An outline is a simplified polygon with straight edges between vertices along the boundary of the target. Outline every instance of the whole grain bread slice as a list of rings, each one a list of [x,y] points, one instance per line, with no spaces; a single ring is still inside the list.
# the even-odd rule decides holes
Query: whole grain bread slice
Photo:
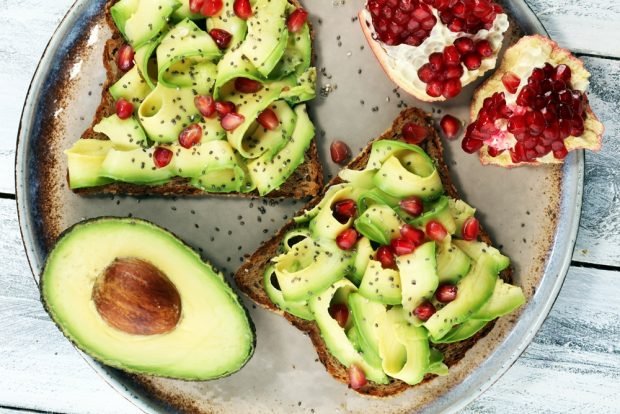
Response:
[[[246,294],[258,304],[285,317],[295,326],[309,335],[315,347],[320,360],[332,376],[340,382],[348,383],[347,370],[339,361],[330,354],[321,336],[316,323],[298,318],[277,308],[270,300],[263,287],[263,275],[271,259],[278,254],[283,236],[296,225],[292,219],[270,239],[263,243],[256,252],[246,259],[235,275],[235,280],[240,290]],[[449,174],[449,170],[443,155],[443,145],[435,129],[432,118],[421,110],[416,108],[410,108],[401,112],[390,128],[379,137],[369,143],[361,153],[348,164],[348,168],[360,170],[365,167],[370,153],[372,142],[383,139],[402,140],[401,130],[404,124],[411,122],[425,127],[428,132],[428,138],[421,146],[435,162],[443,184],[447,194],[454,198],[459,198]],[[481,331],[470,339],[457,343],[437,346],[444,354],[446,365],[451,366],[459,362],[470,348],[493,328],[492,321]],[[357,391],[362,394],[378,397],[386,397],[400,393],[411,386],[399,380],[392,380],[389,384],[383,385],[369,383]],[[329,186],[343,182],[335,176],[323,190],[306,205],[304,209],[310,208],[318,203]],[[508,268],[499,275],[504,280],[510,283],[512,276],[512,269]],[[482,241],[492,244],[487,233],[481,230],[480,237]],[[430,380],[434,375],[428,375],[424,381]]]
[[[124,43],[124,39],[112,19],[110,9],[118,0],[108,0],[105,10],[106,22],[113,35],[106,42],[103,54],[103,63],[106,73],[106,79],[102,86],[101,101],[90,125],[81,136],[85,139],[91,139],[108,140],[105,135],[94,131],[93,127],[103,119],[115,113],[115,101],[108,89],[125,74],[117,68],[116,61],[117,51]],[[269,193],[266,197],[286,197],[298,199],[316,195],[323,185],[324,176],[319,158],[315,137],[305,155],[303,162],[286,181],[277,189]],[[170,195],[199,196],[214,194],[202,190],[191,185],[188,179],[177,177],[161,185],[142,185],[120,182],[116,182],[100,186],[76,189],[72,191],[78,194],[85,195],[114,194],[139,196],[147,195],[172,196]],[[224,194],[229,196],[254,197],[259,195],[257,191],[246,193],[233,192]],[[297,7],[301,7],[300,3],[296,0],[288,0]],[[315,38],[311,27],[311,37]]]

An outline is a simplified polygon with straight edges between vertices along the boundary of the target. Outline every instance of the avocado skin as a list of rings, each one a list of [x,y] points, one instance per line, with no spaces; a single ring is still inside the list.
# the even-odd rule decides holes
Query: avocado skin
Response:
[[[71,233],[75,228],[84,225],[113,220],[125,221],[131,224],[142,223],[160,230],[177,239],[181,245],[189,250],[198,257],[200,261],[210,266],[210,264],[202,259],[197,250],[189,245],[174,233],[145,219],[110,216],[102,216],[83,220],[72,225],[60,233],[54,244],[56,244]],[[42,305],[50,318],[66,339],[70,341],[74,347],[85,353],[91,358],[101,364],[108,365],[103,359],[90,354],[90,352],[68,335],[63,329],[54,317],[55,313],[53,309],[44,297],[45,278],[43,276],[49,264],[47,258],[49,251],[46,257],[46,262],[39,275],[39,294]],[[231,288],[230,290],[231,296],[239,306],[243,312],[248,324],[252,338],[249,351],[247,357],[237,369],[207,380],[214,380],[227,377],[241,370],[251,359],[254,354],[256,347],[256,328],[248,310],[240,300],[238,294]],[[186,381],[205,381],[205,379],[199,378],[179,378],[174,376],[162,375],[155,373],[147,373],[143,371],[114,366],[113,368],[132,374],[145,375],[143,374],[151,375],[162,378],[179,379]],[[229,286],[228,282],[224,282]]]

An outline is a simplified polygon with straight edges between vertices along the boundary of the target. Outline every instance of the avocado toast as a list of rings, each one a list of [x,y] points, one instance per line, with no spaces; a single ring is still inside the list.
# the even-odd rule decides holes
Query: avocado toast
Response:
[[[307,114],[304,102],[314,97],[316,70],[311,66],[312,36],[309,24],[304,20],[291,28],[290,20],[296,10],[301,10],[299,3],[259,1],[245,19],[235,16],[233,0],[225,1],[215,15],[192,13],[188,0],[158,1],[159,6],[150,14],[139,0],[110,0],[106,8],[106,20],[113,34],[106,43],[103,58],[106,74],[101,101],[90,127],[67,153],[69,185],[74,192],[84,194],[171,195],[202,195],[210,193],[297,198],[316,194],[321,186],[323,177],[314,139],[314,127]],[[275,28],[270,38],[260,30],[261,22]],[[142,33],[159,21],[165,22],[156,32]],[[258,42],[275,49],[271,52],[257,46]],[[265,36],[265,40],[257,38],[257,32]],[[209,104],[218,110],[209,110]]]
[[[491,240],[472,218],[475,211],[459,199],[443,157],[443,148],[430,117],[417,109],[409,109],[402,112],[390,129],[374,141],[290,222],[246,260],[234,277],[239,288],[261,306],[283,315],[295,326],[310,336],[321,361],[332,376],[362,394],[384,397],[396,394],[435,375],[445,375],[475,343],[492,329],[494,319],[515,309],[525,301],[520,288],[509,285],[512,272],[507,258],[491,247]],[[402,135],[403,127],[412,124],[423,127],[427,137],[420,147],[406,144]],[[386,161],[395,150],[402,152],[420,173],[411,175]],[[423,210],[414,213],[416,197],[424,201]],[[415,271],[402,271],[409,265],[416,266]],[[355,187],[364,189],[362,199]],[[308,261],[303,252],[312,251]],[[407,186],[398,180],[409,181]]]

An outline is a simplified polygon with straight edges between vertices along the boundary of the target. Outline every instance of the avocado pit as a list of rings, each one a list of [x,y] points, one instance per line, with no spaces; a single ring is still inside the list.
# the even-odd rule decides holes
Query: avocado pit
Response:
[[[96,308],[101,317],[111,326],[124,332],[135,335],[150,335],[166,333],[174,329],[179,321],[181,313],[181,301],[178,291],[175,286],[162,271],[150,263],[137,258],[116,258],[102,273],[97,279],[94,285],[92,296]]]

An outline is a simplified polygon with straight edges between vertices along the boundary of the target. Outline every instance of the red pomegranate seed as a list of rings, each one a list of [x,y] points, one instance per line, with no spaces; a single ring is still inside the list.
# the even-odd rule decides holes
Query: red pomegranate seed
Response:
[[[412,226],[408,224],[404,224],[400,229],[400,233],[403,238],[413,243],[416,247],[421,245],[424,241],[425,235],[423,231]]]
[[[221,29],[214,28],[209,31],[210,36],[212,37],[219,49],[226,49],[230,43],[232,38],[232,34],[225,30]]]
[[[116,59],[117,67],[122,71],[126,72],[133,68],[134,64],[134,51],[132,47],[128,44],[123,44],[118,50]]]
[[[154,150],[153,157],[154,163],[157,168],[163,168],[167,166],[171,161],[173,156],[173,152],[169,149],[164,147],[158,147]]]
[[[492,157],[496,157],[505,151],[506,150],[502,149],[500,150],[494,147],[488,147],[488,154]]]
[[[120,98],[116,103],[115,108],[116,106],[116,112],[117,116],[121,119],[127,119],[131,117],[133,113],[134,108],[131,102],[130,102],[123,98]]]
[[[467,136],[463,139],[462,144],[462,149],[466,152],[471,154],[479,150],[483,147],[483,142],[480,140],[471,138]]]
[[[557,80],[561,80],[567,83],[571,80],[571,71],[570,67],[564,64],[560,64],[555,68],[555,72],[553,78],[553,79]]]
[[[233,9],[234,9],[234,13],[240,18],[246,20],[252,15],[252,7],[249,0],[234,0]]]
[[[417,307],[414,311],[414,315],[423,321],[427,321],[436,311],[435,307],[434,306],[431,302],[425,301]]]
[[[410,122],[408,122],[403,126],[402,131],[402,135],[405,141],[410,144],[418,145],[426,139],[428,135],[428,131],[426,127]]]
[[[464,240],[471,241],[476,240],[478,237],[480,229],[479,222],[475,217],[470,217],[463,223],[462,230],[462,237]]]
[[[189,8],[191,12],[195,14],[200,13],[202,7],[204,2],[204,0],[189,0]]]
[[[356,230],[352,228],[348,228],[341,232],[336,238],[336,243],[340,249],[345,250],[350,250],[354,247],[357,242],[358,238],[358,234]]]
[[[438,97],[442,95],[443,89],[443,85],[441,81],[431,81],[431,82],[427,84],[426,91],[427,94],[432,97]]]
[[[436,53],[432,53],[429,57],[429,61],[431,69],[434,72],[440,72],[444,65],[443,53],[437,52]]]
[[[459,67],[461,62],[460,57],[460,53],[456,47],[456,46],[452,45],[445,48],[443,54],[443,61],[444,61],[446,65],[459,65]]]
[[[261,112],[257,118],[258,123],[264,128],[268,130],[275,130],[279,125],[279,120],[275,112],[271,108],[267,108]]]
[[[450,284],[444,284],[439,286],[435,293],[435,297],[439,302],[444,303],[448,303],[456,299],[457,295],[457,286]]]
[[[349,316],[349,310],[345,304],[334,304],[329,307],[328,311],[331,317],[336,320],[340,327],[343,328],[346,326]]]
[[[513,94],[517,92],[519,86],[521,81],[519,77],[512,72],[506,72],[502,77],[502,82],[509,93]]]
[[[459,63],[458,65],[448,66],[445,72],[445,75],[447,79],[460,79],[464,72],[463,66]]]
[[[191,124],[184,129],[179,135],[178,140],[181,146],[188,149],[197,144],[201,141],[202,136],[203,132],[201,126],[197,124]]]
[[[203,116],[207,118],[213,118],[216,114],[216,105],[215,101],[212,96],[203,95],[199,95],[194,98],[194,103],[196,107],[201,114]]]
[[[440,126],[445,136],[450,139],[454,139],[458,134],[461,127],[461,123],[458,119],[451,115],[448,114],[443,116],[440,122]]]
[[[230,113],[236,112],[236,108],[235,104],[229,101],[216,101],[215,103],[215,107],[217,114],[221,117],[223,117]]]
[[[290,14],[287,20],[287,27],[289,32],[294,33],[298,32],[307,21],[308,14],[304,9],[298,8]]]
[[[563,159],[567,156],[568,152],[566,148],[563,145],[563,147],[556,150],[553,150],[553,156],[557,159]]]
[[[242,93],[253,93],[257,92],[262,89],[262,84],[258,81],[247,78],[239,77],[235,79],[234,85],[236,90]]]
[[[376,254],[376,260],[380,262],[383,268],[390,269],[395,269],[396,267],[395,259],[393,254],[389,247],[385,246],[378,247]]]
[[[532,90],[530,86],[524,86],[521,90],[517,98],[516,103],[521,106],[531,106],[536,96],[536,93]]]
[[[339,140],[334,140],[330,146],[330,153],[332,161],[338,164],[342,164],[349,158],[350,154],[350,150],[347,144]]]
[[[418,71],[418,73],[417,71],[418,76],[422,82],[427,83],[431,81],[435,75],[432,70],[431,67],[430,63],[425,63],[427,64],[422,65]]]
[[[402,238],[397,238],[392,240],[390,244],[391,248],[395,255],[400,256],[405,255],[411,253],[415,250],[416,246],[412,241]]]
[[[426,225],[426,232],[429,238],[435,241],[441,241],[448,235],[447,231],[443,225],[443,224],[435,220],[430,220]]]
[[[481,65],[481,55],[476,52],[469,52],[463,56],[463,64],[470,70],[474,70],[478,69]]]
[[[333,215],[338,221],[344,224],[351,218],[355,216],[357,212],[357,206],[355,201],[351,199],[346,199],[336,202],[332,207]]]
[[[223,0],[204,0],[201,10],[201,14],[205,16],[210,17],[217,15],[221,11],[223,7]]]
[[[447,98],[452,98],[456,96],[462,91],[462,85],[459,78],[455,78],[453,79],[449,79],[444,83],[443,88],[442,95]]]
[[[462,37],[455,40],[454,45],[460,53],[462,55],[463,55],[474,50],[474,43],[472,39],[466,37]]]
[[[421,198],[416,196],[412,196],[407,198],[400,201],[399,205],[401,209],[411,216],[416,217],[422,214],[424,210],[423,202]]]
[[[233,112],[232,112],[225,115],[221,120],[221,125],[224,130],[228,131],[232,131],[242,124],[245,120],[245,117],[243,115]]]
[[[489,41],[487,40],[481,40],[476,43],[475,47],[478,54],[484,58],[492,57],[493,53],[493,49]]]
[[[351,365],[348,369],[348,377],[349,385],[352,389],[357,390],[363,388],[367,384],[367,380],[364,372],[359,366],[355,364],[351,364]]]

